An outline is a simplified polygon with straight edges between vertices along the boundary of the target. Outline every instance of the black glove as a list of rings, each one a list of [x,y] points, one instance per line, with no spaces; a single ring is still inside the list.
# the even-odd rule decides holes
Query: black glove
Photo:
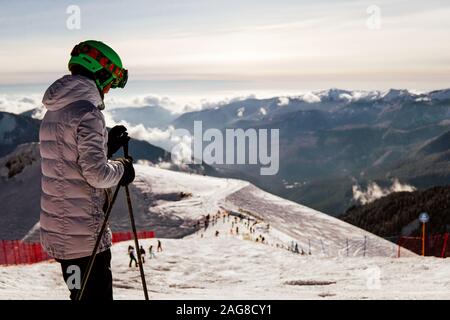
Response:
[[[113,155],[115,153],[130,140],[129,135],[128,137],[127,129],[125,126],[119,125],[112,128],[111,128],[108,134],[108,138],[107,147],[108,148],[107,155],[108,159],[110,159]]]
[[[134,181],[135,177],[135,173],[133,165],[133,159],[130,157],[124,158],[126,157],[121,157],[114,160],[122,163],[124,167],[124,172],[120,181],[119,180],[119,185],[124,186],[126,186]]]

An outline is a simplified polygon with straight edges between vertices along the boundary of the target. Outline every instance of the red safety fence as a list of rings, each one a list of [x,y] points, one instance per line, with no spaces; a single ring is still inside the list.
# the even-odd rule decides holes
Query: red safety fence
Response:
[[[42,248],[40,243],[28,243],[17,240],[0,240],[0,264],[4,264],[8,265],[15,264],[21,264],[34,263],[50,259],[49,257]]]
[[[112,236],[112,242],[114,243],[124,241],[128,241],[134,239],[133,237],[133,233],[131,232],[114,232]],[[137,232],[138,239],[154,238],[154,232],[152,231],[139,231],[141,232]]]
[[[38,262],[51,259],[50,258],[43,249],[40,243],[23,242],[19,240],[0,240],[0,265],[6,265],[29,264]],[[113,243],[124,241],[133,240],[133,232],[113,232],[112,239]],[[139,239],[154,238],[154,231],[141,231],[137,233]]]
[[[425,256],[432,256],[439,257],[443,258],[450,257],[450,252],[449,233],[444,233],[446,234],[431,235],[425,238]],[[422,237],[400,237],[397,242],[398,246],[398,257],[402,256],[401,255],[401,249],[404,248],[409,250],[417,254],[422,255],[423,240]]]

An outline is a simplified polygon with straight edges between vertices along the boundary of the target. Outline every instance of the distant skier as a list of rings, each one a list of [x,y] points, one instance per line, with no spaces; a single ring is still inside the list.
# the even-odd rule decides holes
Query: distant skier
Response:
[[[151,257],[156,258],[156,256],[153,251],[153,245],[150,245],[149,250],[149,259],[153,258]]]
[[[220,231],[216,230],[215,235],[217,238],[219,236],[219,232]]]
[[[157,245],[157,252],[162,252],[163,251],[161,242],[162,241],[158,240]]]
[[[205,230],[207,229],[209,225],[210,216],[209,214],[205,217],[204,226],[204,230]]]
[[[142,247],[144,246],[140,246],[140,253],[143,265],[145,262],[145,258],[146,252],[144,248]]]
[[[132,263],[134,260],[135,264],[135,267],[139,266],[138,265],[137,259],[136,258],[135,251],[134,247],[130,245],[128,248],[129,257],[130,257],[129,267],[132,267]]]

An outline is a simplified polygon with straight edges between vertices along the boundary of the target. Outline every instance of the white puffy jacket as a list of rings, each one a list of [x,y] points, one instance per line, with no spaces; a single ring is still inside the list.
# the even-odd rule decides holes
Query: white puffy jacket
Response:
[[[104,217],[103,206],[105,199],[105,189],[117,185],[123,174],[124,168],[120,162],[107,160],[107,134],[104,117],[100,110],[104,105],[95,82],[83,76],[66,75],[52,84],[45,93],[42,104],[48,109],[41,124],[39,137],[42,162],[42,187],[40,220],[41,232],[41,243],[50,256],[59,259],[72,259],[89,256],[91,254]],[[101,241],[99,252],[106,250],[111,246],[111,232],[108,228]]]

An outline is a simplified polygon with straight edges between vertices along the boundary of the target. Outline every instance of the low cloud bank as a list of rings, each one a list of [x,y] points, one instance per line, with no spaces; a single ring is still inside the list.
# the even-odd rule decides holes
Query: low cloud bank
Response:
[[[402,184],[397,178],[393,178],[391,187],[384,188],[380,187],[377,183],[373,182],[369,183],[366,190],[365,190],[357,184],[353,185],[352,189],[353,193],[353,200],[361,204],[366,204],[374,201],[380,198],[388,195],[394,192],[411,192],[416,190],[416,187],[406,184]]]

